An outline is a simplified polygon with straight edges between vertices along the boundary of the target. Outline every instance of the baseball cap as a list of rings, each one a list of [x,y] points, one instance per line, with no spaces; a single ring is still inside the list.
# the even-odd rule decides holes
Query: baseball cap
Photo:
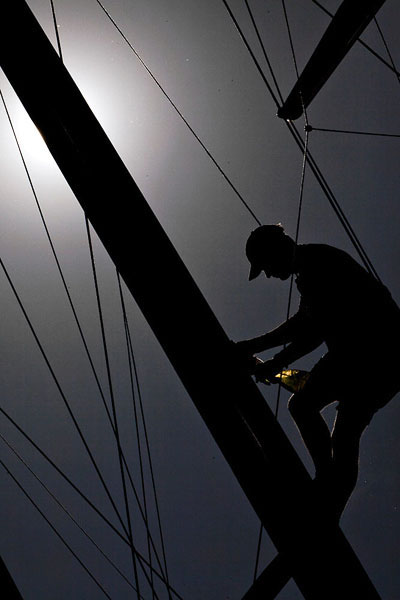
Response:
[[[266,254],[278,243],[283,239],[284,234],[284,230],[281,224],[277,224],[275,225],[263,225],[251,232],[246,244],[246,255],[251,265],[249,275],[249,280],[253,280],[255,278],[261,273]]]

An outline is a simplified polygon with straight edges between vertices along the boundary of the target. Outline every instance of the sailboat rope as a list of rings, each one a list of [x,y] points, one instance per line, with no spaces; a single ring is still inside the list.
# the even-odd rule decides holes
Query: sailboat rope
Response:
[[[131,554],[138,600],[140,600],[140,589],[136,559],[134,548],[132,526],[131,515],[128,498],[125,471],[122,458],[122,452],[116,408],[114,389],[113,384],[107,343],[104,324],[103,312],[101,302],[97,275],[91,235],[89,221],[85,214],[85,222],[94,285],[95,287],[96,301],[101,332],[101,336],[106,367],[107,377],[111,402],[115,437],[117,446],[121,480],[123,491],[124,501],[128,530],[127,534],[130,542]]]
[[[119,436],[114,393],[106,339],[102,309],[96,271],[89,221],[85,214],[85,223],[90,256],[101,330],[103,349],[106,365],[109,388],[112,405],[114,422],[112,425],[118,449],[121,475],[121,480],[123,485],[124,499],[130,537],[133,564],[138,597],[140,595],[135,553],[133,542],[129,505],[128,501],[124,467],[128,475],[146,530],[150,571],[150,585],[154,599],[155,594],[154,587],[152,561],[152,550],[153,550],[166,583],[169,598],[171,598],[165,549],[164,537],[162,529],[158,500],[152,463],[150,448],[141,396],[140,387],[127,316],[122,291],[120,277],[117,270],[117,278],[120,297],[120,303],[124,321],[131,386],[132,403],[133,403],[137,440],[140,472],[142,485],[143,509],[140,502],[130,471],[123,452]],[[154,496],[161,547],[163,556],[164,570],[161,564],[149,527],[146,494],[144,482],[144,470],[134,388],[134,380],[135,380],[140,403],[142,422],[145,435],[147,455],[149,463],[152,487]],[[53,0],[51,0],[51,5],[60,58],[63,62],[61,42],[58,30],[58,24]],[[133,378],[133,370],[134,366],[135,376]]]
[[[100,0],[95,0],[110,21],[127,44],[130,49],[134,54],[150,76],[165,97],[192,134],[201,146],[220,173],[239,199],[248,212],[249,212],[258,225],[262,224],[260,220],[239,191],[217,161],[198,135],[191,126],[186,118],[168,94],[150,69],[125,35],[121,29]]]
[[[295,244],[297,245],[299,238],[300,225],[303,202],[304,186],[306,169],[308,156],[309,136],[309,130],[307,112],[303,105],[303,112],[305,123],[305,133],[304,148],[302,164],[300,183],[298,207],[295,234]],[[299,74],[292,36],[286,7],[285,0],[282,0],[282,5],[288,34],[294,66],[297,78],[299,78]],[[255,566],[254,570],[253,583],[255,583],[257,577],[263,532],[263,525],[261,521],[258,537]],[[287,305],[286,320],[289,320],[291,307],[293,291],[294,274],[292,273],[290,280],[288,299]],[[279,408],[282,386],[280,378],[279,380],[276,397],[275,418],[278,419]],[[258,30],[255,21],[249,7],[248,8],[253,25],[257,34]],[[266,52],[260,36],[257,35],[263,49],[264,55],[267,58]],[[266,59],[271,73],[273,73],[270,61]],[[276,84],[280,98],[282,98],[278,84]],[[273,79],[275,83],[275,77]]]
[[[297,217],[295,241],[298,241],[301,214],[303,198],[305,173],[307,164],[309,164],[329,201],[334,208],[335,212],[350,238],[351,241],[359,254],[367,269],[371,272],[379,279],[377,274],[366,254],[364,248],[357,238],[339,205],[310,153],[308,148],[309,134],[312,130],[319,131],[327,131],[341,133],[348,133],[364,135],[378,135],[388,137],[400,137],[400,135],[379,133],[350,131],[318,128],[309,126],[306,112],[305,115],[305,138],[303,143],[300,135],[292,123],[286,123],[296,142],[303,151],[303,158],[300,187],[299,204]],[[125,481],[125,468],[128,473],[128,468],[122,452],[121,443],[119,437],[111,374],[108,356],[100,298],[95,268],[93,251],[88,221],[86,220],[91,259],[94,277],[99,314],[99,318],[101,326],[104,352],[106,360],[106,364],[113,414],[114,422],[112,422],[111,417],[108,411],[109,418],[115,435],[119,454],[121,475],[124,489],[125,505],[128,523],[128,530],[126,527],[115,505],[113,504],[117,515],[125,532],[129,539],[124,538],[129,544],[131,548],[137,588],[136,591],[139,600],[141,597],[138,578],[136,570],[136,556],[138,554],[133,545],[132,530],[130,523],[129,506]],[[100,0],[96,0],[97,3],[116,28],[120,34],[149,74],[172,106],[187,126],[234,192],[257,223],[261,226],[261,222],[232,182],[217,162],[200,138],[192,128],[182,113],[158,81],[126,37],[109,13],[105,8]],[[66,284],[57,255],[46,224],[33,184],[18,142],[8,111],[3,95],[0,90],[1,97],[14,134],[19,151],[38,207],[39,211],[41,217],[62,279],[79,329],[99,388],[102,395],[106,410],[108,410],[94,366],[76,314],[75,309]],[[52,375],[70,414],[73,421],[74,422],[98,474],[112,503],[112,499],[100,472],[89,449],[81,431],[71,410],[54,372],[39,340],[39,339],[16,291],[9,274],[4,265],[2,260],[1,265],[31,330],[48,367]],[[121,284],[118,272],[117,274],[118,282],[121,298],[121,303],[123,314],[124,326],[126,335],[131,376],[132,392],[134,397],[134,388],[132,374],[132,367],[135,372],[136,384],[140,396],[139,384],[138,383],[135,363],[129,331],[129,325],[123,300]],[[257,60],[226,1],[222,0],[230,15],[241,37],[254,61],[259,72],[275,104],[279,107],[280,103],[276,95],[259,65]],[[282,103],[282,96],[270,62],[253,16],[247,0],[245,0],[246,5],[262,49],[279,97]],[[392,64],[392,67],[378,55],[378,58],[394,71],[400,83],[400,75],[396,68],[380,27],[375,18],[375,21]],[[166,582],[166,586],[171,599],[171,590],[177,597],[181,598],[169,585],[166,563],[164,543],[161,535],[161,541],[165,574],[162,572],[162,579]],[[53,0],[50,0],[58,48],[61,60],[63,59],[62,54],[62,50],[54,4]],[[297,76],[298,78],[298,73],[296,59],[286,11],[285,1],[282,0],[292,53]],[[293,284],[293,275],[290,282],[287,316],[289,318]],[[107,593],[83,564],[81,560],[76,556],[78,561],[102,590],[108,598],[109,597]],[[144,499],[144,518],[147,526],[148,542],[150,545],[150,537],[148,525],[146,501]],[[153,571],[160,577],[151,566],[151,557],[152,553],[149,544],[150,572],[152,578]],[[278,413],[280,388],[279,385],[276,409],[276,417]],[[156,508],[161,532],[161,526],[157,498],[156,501]],[[146,428],[145,434],[148,456],[150,456]],[[150,467],[153,484],[154,493],[156,496],[152,467]],[[140,447],[138,428],[138,422],[136,421],[137,434],[139,447]],[[2,463],[4,467],[13,479],[16,479],[9,471],[7,467]],[[156,597],[152,579],[151,587],[153,591],[153,598]],[[52,528],[59,537],[61,537],[55,528],[49,523]],[[145,496],[144,490],[143,478],[142,480],[143,495]],[[143,570],[147,578],[147,574],[141,563]],[[29,498],[40,512],[40,510],[30,498]],[[74,556],[75,556],[73,549],[69,548]],[[256,563],[255,575],[257,572],[257,561]],[[143,408],[140,403],[143,418]],[[121,576],[126,579],[124,575],[120,572]],[[315,4],[319,5],[319,3],[313,0]],[[156,554],[155,549],[153,543],[153,550]],[[98,550],[105,556],[101,549]],[[261,545],[261,534],[259,543]],[[130,476],[131,484],[133,485],[132,480]],[[259,557],[259,547],[257,553]],[[134,404],[135,408],[136,415],[136,404]],[[143,477],[143,471],[140,475]],[[376,55],[372,49],[370,50]],[[15,482],[21,487],[17,481]],[[127,582],[133,587],[131,583]],[[114,565],[117,570],[119,569]]]
[[[1,96],[8,119],[26,172],[40,215],[45,230],[64,286],[88,356],[93,371],[100,390],[107,413],[113,429],[114,435],[116,435],[116,429],[112,422],[101,388],[79,321],[62,271],[58,257],[47,226],[38,198],[23,155],[21,149],[5,100],[1,93]],[[147,515],[144,514],[126,462],[125,457],[123,457],[124,465],[127,471],[143,518],[144,518],[147,531],[147,535],[162,572],[161,578],[166,581],[169,597],[171,597],[170,587],[168,581],[168,576],[164,575],[153,540],[149,531]],[[40,343],[31,323],[20,301],[21,307],[41,351],[42,349]],[[58,33],[58,28],[53,2],[52,4],[53,16],[56,32]],[[7,272],[5,271],[7,277],[14,292],[16,291]],[[53,377],[55,376],[46,357],[44,356]],[[57,36],[60,54],[61,54],[61,46],[58,34]],[[151,578],[153,571],[151,564],[151,550],[150,553],[150,565]],[[166,568],[164,543],[163,545],[164,563]],[[152,474],[153,488],[154,486],[154,475]],[[133,560],[135,556],[136,550],[133,550]],[[153,587],[153,578],[150,585]],[[5,270],[3,262],[1,267]],[[83,439],[85,446],[88,444]],[[159,511],[157,507],[157,512],[159,517]],[[119,444],[120,454],[122,453]],[[137,385],[139,390],[139,385],[137,380]],[[130,547],[133,545],[131,540]],[[161,537],[163,532],[160,532]],[[131,352],[133,353],[132,347]]]
[[[389,69],[396,74],[398,79],[400,76],[400,72],[396,68],[392,60],[392,65],[388,62],[377,52],[360,38],[358,38],[357,41],[360,44],[371,54],[376,58]],[[311,2],[317,6],[326,14],[332,18],[335,15],[328,10],[317,0],[311,0]]]
[[[24,459],[18,451],[14,448],[12,444],[7,441],[4,436],[0,432],[0,437],[11,451],[25,467],[53,500],[84,535],[91,543],[102,555],[107,561],[127,583],[130,587],[135,588],[125,575],[105,552],[101,548],[93,538],[79,522],[74,517],[57,497],[35,472]]]
[[[398,83],[400,84],[400,74],[397,69],[391,52],[390,51],[389,47],[382,30],[379,24],[376,16],[374,16],[374,22],[379,34],[384,46],[388,56],[394,72],[396,75]]]
[[[308,151],[307,158],[308,163],[321,188],[352,243],[366,269],[379,280],[379,276],[374,268],[361,243],[355,233],[332,191],[314,159],[310,151]],[[246,38],[236,18],[227,4],[226,0],[222,0],[239,35],[249,52],[264,82],[266,81],[263,71],[256,57],[252,51]],[[292,121],[285,121],[286,124],[302,154],[304,153],[304,144],[300,135]],[[278,102],[275,95],[272,91],[268,83],[267,88],[276,104]]]
[[[40,514],[46,522],[56,535],[78,562],[103,593],[109,600],[113,600],[98,580],[86,566],[73,549],[66,541],[59,531],[55,527],[33,499],[32,497],[25,489],[11,472],[10,470],[0,458],[0,463],[3,468],[20,489],[27,498]]]
[[[77,326],[92,370],[111,426],[115,436],[115,430],[107,404],[94,365],[70,292],[50,233],[26,162],[3,94],[0,89],[0,96],[22,161],[39,213],[55,262]],[[148,523],[146,518],[125,457],[123,454],[123,461],[141,514],[143,519],[152,548],[162,574],[162,576],[155,572],[169,587],[168,578],[161,564],[155,544],[150,532]],[[41,452],[50,463],[70,484],[93,509],[120,535],[120,534],[93,504],[82,493],[48,457],[35,445],[39,452]],[[31,329],[33,331],[33,325],[21,303],[21,307]],[[15,287],[11,280],[11,276],[7,272],[7,277],[14,292]],[[10,417],[0,408],[1,412],[8,418]],[[34,331],[34,337],[38,340],[37,334]],[[14,426],[18,427],[16,423],[11,420]],[[144,414],[142,408],[142,419],[144,419]],[[28,437],[26,438],[32,443],[34,442]],[[140,389],[138,381],[137,382],[138,391]],[[150,560],[150,570],[153,571]],[[154,488],[154,474],[152,478]],[[51,374],[54,376],[52,369],[50,369]],[[148,440],[147,442],[148,452],[149,452]],[[164,557],[164,569],[166,563]],[[129,542],[124,538],[123,539],[129,544]]]

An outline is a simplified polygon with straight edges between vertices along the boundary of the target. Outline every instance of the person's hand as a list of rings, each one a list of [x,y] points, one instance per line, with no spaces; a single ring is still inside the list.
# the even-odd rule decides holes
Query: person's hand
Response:
[[[256,364],[253,374],[254,374],[257,382],[269,383],[277,383],[280,381],[275,376],[281,372],[282,366],[279,362],[274,359],[269,360],[264,362],[260,362]]]
[[[254,356],[254,351],[252,347],[252,340],[243,340],[245,341],[232,342],[233,348],[240,363],[240,364],[244,366],[248,373],[253,376],[255,367],[259,359]]]

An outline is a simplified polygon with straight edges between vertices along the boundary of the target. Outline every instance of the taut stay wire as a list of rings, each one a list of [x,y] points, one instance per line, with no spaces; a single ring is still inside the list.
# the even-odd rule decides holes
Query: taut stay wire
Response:
[[[43,518],[63,544],[70,552],[82,567],[89,576],[95,583],[103,593],[109,600],[113,600],[111,597],[97,579],[86,566],[79,557],[70,545],[66,541],[63,537],[39,507],[38,505],[19,482],[2,460],[0,458],[0,463],[7,473],[9,475],[26,497],[32,504]]]

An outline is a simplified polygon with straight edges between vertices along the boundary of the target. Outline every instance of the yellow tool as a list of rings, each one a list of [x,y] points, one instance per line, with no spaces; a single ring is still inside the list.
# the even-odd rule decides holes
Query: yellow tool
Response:
[[[274,378],[279,380],[281,385],[287,390],[293,393],[297,393],[303,389],[310,375],[307,371],[295,369],[284,369],[279,373],[274,376]],[[261,381],[267,385],[271,385],[272,382],[267,379]],[[257,357],[257,363],[262,363],[263,361]]]

